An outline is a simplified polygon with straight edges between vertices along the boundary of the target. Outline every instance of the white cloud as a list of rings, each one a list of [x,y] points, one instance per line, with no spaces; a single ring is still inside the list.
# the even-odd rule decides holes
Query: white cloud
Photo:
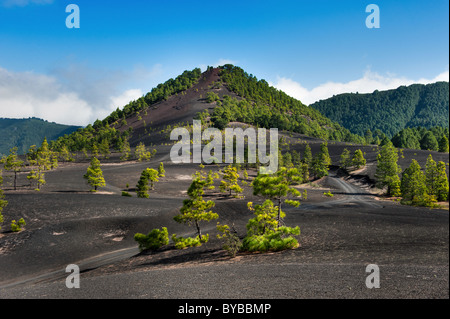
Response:
[[[0,67],[0,117],[9,118],[21,118],[36,117],[59,123],[84,126],[98,119],[103,119],[118,107],[122,107],[143,95],[143,91],[139,89],[131,89],[121,90],[117,88],[119,82],[110,78],[105,78],[109,75],[104,73],[103,77],[94,77],[80,72],[80,76],[70,79],[69,75],[73,74],[70,67],[66,73],[60,71],[59,76],[38,74],[31,72],[12,72]],[[69,77],[63,77],[63,73]]]
[[[414,80],[390,74],[384,76],[367,69],[362,78],[345,83],[337,82],[327,82],[312,89],[308,89],[304,87],[299,83],[291,79],[283,77],[278,77],[276,83],[269,83],[269,84],[308,105],[323,99],[326,99],[335,95],[345,93],[371,93],[376,90],[382,91],[383,90],[395,89],[403,85],[407,86],[416,83],[427,84],[439,81],[449,81],[449,70],[445,71],[431,79],[422,78],[417,80]]]

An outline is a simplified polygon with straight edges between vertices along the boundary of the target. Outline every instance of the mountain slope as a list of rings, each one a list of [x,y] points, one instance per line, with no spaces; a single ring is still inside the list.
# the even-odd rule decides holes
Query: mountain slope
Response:
[[[9,154],[9,150],[14,147],[18,147],[18,154],[25,154],[31,145],[40,145],[46,136],[49,141],[54,140],[65,134],[70,134],[80,127],[74,126],[64,125],[48,122],[44,120],[36,118],[20,119],[8,119],[0,118],[0,154]]]
[[[355,134],[362,135],[369,129],[373,132],[378,129],[390,137],[393,136],[404,128],[421,126],[427,128],[438,126],[445,127],[449,127],[449,82],[439,82],[427,85],[415,84],[407,87],[402,86],[394,90],[382,91],[376,91],[371,94],[341,94],[328,99],[317,102],[310,105],[332,120],[337,122]]]
[[[84,151],[108,147],[121,151],[128,141],[132,148],[143,142],[146,146],[170,142],[170,131],[175,127],[192,125],[192,120],[200,115],[211,119],[212,125],[219,124],[214,119],[221,119],[221,126],[237,121],[261,127],[287,130],[318,138],[342,141],[360,142],[362,138],[354,134],[324,116],[317,110],[306,106],[283,92],[269,86],[266,81],[257,79],[240,68],[232,65],[226,65],[218,68],[209,67],[203,74],[197,69],[186,71],[175,79],[170,79],[142,97],[113,112],[108,117],[70,135],[59,139],[51,146],[55,150],[59,150],[65,145],[72,151]]]

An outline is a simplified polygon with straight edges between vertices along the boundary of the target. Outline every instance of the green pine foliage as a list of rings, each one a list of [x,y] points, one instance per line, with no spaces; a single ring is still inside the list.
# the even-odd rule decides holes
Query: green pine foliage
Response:
[[[207,243],[209,240],[209,234],[199,236],[199,235],[194,238],[190,237],[179,237],[178,238],[176,234],[172,234],[172,239],[176,249],[185,249],[191,247],[198,247],[202,245],[203,243]]]
[[[435,206],[436,201],[436,197],[428,193],[426,182],[426,178],[419,164],[416,160],[412,160],[411,164],[408,168],[404,170],[401,181],[402,203],[417,206],[422,206],[431,207]]]
[[[220,101],[220,99],[218,95],[216,93],[212,92],[207,92],[206,95],[206,102],[208,103],[212,103],[218,101]]]
[[[360,94],[356,93],[342,94],[315,103],[310,106],[316,109],[332,120],[350,130],[353,134],[364,135],[369,128],[372,132],[380,130],[390,138],[402,130],[409,127],[424,127],[428,129],[438,126],[448,128],[449,124],[449,82],[438,82],[430,85],[415,84],[407,87],[403,86],[393,90],[383,91],[375,91],[370,94]]]
[[[208,222],[219,218],[218,214],[213,212],[212,208],[216,205],[212,200],[206,201],[202,198],[205,192],[205,188],[207,183],[205,179],[196,174],[187,192],[189,198],[184,200],[182,208],[180,210],[180,214],[173,218],[176,222],[195,226],[200,243],[205,242],[201,232],[200,223],[204,221]]]
[[[320,138],[327,140],[333,140],[353,142],[362,142],[363,138],[359,136],[352,134],[346,129],[328,119],[315,109],[308,107],[299,101],[289,96],[283,92],[272,87],[264,80],[259,80],[251,74],[250,75],[240,68],[232,65],[223,66],[220,74],[221,80],[226,86],[230,90],[242,98],[240,99],[232,98],[228,96],[224,96],[222,105],[214,109],[211,119],[212,124],[216,127],[222,129],[231,121],[238,121],[269,129],[274,128],[296,132],[310,136]]]
[[[245,251],[254,252],[281,251],[279,250],[293,249],[299,246],[298,240],[294,236],[300,235],[300,229],[298,226],[294,228],[279,225],[279,208],[273,204],[272,200],[267,200],[261,205],[255,205],[253,208],[253,203],[248,203],[249,210],[254,212],[255,217],[249,220],[247,227],[247,234],[242,243],[241,250]],[[284,218],[284,213],[280,216]]]
[[[357,170],[364,167],[366,164],[366,160],[364,157],[364,153],[359,149],[355,151],[351,161],[354,168],[355,169]]]
[[[439,141],[439,152],[448,153],[449,151],[449,140],[447,136],[442,136],[440,140]]]
[[[11,231],[14,232],[18,232],[22,231],[24,226],[26,226],[26,223],[24,219],[22,217],[19,221],[13,220],[12,219],[11,226]]]
[[[427,159],[425,170],[425,182],[428,194],[434,196],[437,201],[447,201],[449,193],[449,184],[447,175],[446,171],[446,167],[445,163],[441,161],[438,164],[434,161],[431,153]]]
[[[17,173],[21,171],[23,167],[24,163],[23,161],[18,158],[17,151],[18,149],[19,148],[15,147],[10,150],[10,154],[2,159],[1,161],[0,159],[0,163],[4,162],[4,169],[8,171],[13,171],[14,173],[14,190],[17,190]]]
[[[448,143],[449,129],[442,127],[435,127],[428,129],[421,127],[416,127],[414,128],[406,128],[402,130],[393,137],[391,141],[398,148],[405,148],[412,149],[437,151],[446,153],[448,150]]]
[[[240,177],[236,167],[232,167],[232,165],[227,166],[229,167],[224,168],[223,173],[223,179],[220,184],[219,188],[220,188],[221,192],[229,192],[229,196],[231,196],[233,191],[234,192],[236,197],[238,197],[241,192],[242,194],[243,190],[238,183],[239,177]]]
[[[439,147],[438,142],[435,136],[431,132],[427,132],[422,138],[420,141],[420,145],[421,149],[426,150],[434,151],[438,151]]]
[[[134,240],[138,242],[140,251],[149,250],[157,250],[164,246],[169,244],[169,238],[168,231],[166,227],[162,227],[162,229],[154,229],[146,235],[139,233],[135,233]]]
[[[437,198],[437,200],[442,201],[449,201],[449,182],[448,177],[446,171],[446,165],[444,162],[440,161],[437,165],[437,174],[435,190],[435,194]]]
[[[150,160],[153,155],[153,153],[147,150],[147,148],[143,142],[142,142],[138,144],[135,150],[135,156],[138,161],[146,161]]]
[[[137,193],[137,197],[140,198],[149,198],[149,190],[153,190],[154,188],[154,184],[159,181],[159,174],[157,170],[148,168],[141,173],[141,176],[136,187]]]
[[[81,127],[75,126],[63,125],[49,122],[44,120],[32,117],[34,118],[22,119],[8,119],[0,118],[0,155],[7,155],[10,149],[17,147],[17,154],[21,155],[26,153],[29,148],[33,145],[39,145],[42,141],[42,137],[46,136],[49,141],[53,141],[60,137],[73,132]]]
[[[90,165],[87,169],[87,173],[83,176],[87,181],[88,184],[92,187],[91,192],[97,192],[98,188],[100,188],[106,186],[106,184],[101,167],[100,162],[97,158],[93,157],[91,160]]]
[[[351,160],[350,155],[350,151],[346,148],[345,147],[341,155],[340,156],[340,166],[343,170],[347,171],[351,166],[352,161]]]
[[[31,169],[27,177],[30,182],[30,187],[35,180],[37,184],[36,189],[38,192],[42,186],[46,184],[45,176],[45,172],[56,166],[52,161],[52,156],[53,152],[49,148],[49,146],[46,137],[38,149],[35,145],[31,146],[27,154],[27,159]]]
[[[230,256],[231,257],[235,257],[237,253],[238,253],[242,246],[242,243],[236,231],[232,225],[231,229],[230,226],[226,225],[221,225],[218,222],[216,227],[219,233],[217,236],[217,238],[223,241],[223,249],[227,251]]]
[[[329,167],[331,164],[331,160],[328,149],[327,143],[325,142],[326,143],[322,143],[320,147],[320,151],[315,155],[312,161],[312,166],[311,168],[314,176],[318,178],[325,177],[323,176],[328,176],[329,172]]]
[[[400,180],[399,176],[401,169],[398,165],[398,150],[389,142],[382,147],[377,156],[377,166],[375,176],[377,180],[377,187],[382,188],[387,187],[387,194],[396,197],[401,195],[400,186]]]
[[[306,164],[310,167],[312,163],[312,155],[311,146],[310,148],[309,144],[306,144],[303,157],[302,162]]]
[[[161,162],[158,169],[158,177],[165,177],[165,173],[164,164]]]
[[[297,168],[288,169],[282,166],[274,175],[260,174],[256,177],[252,183],[253,187],[253,195],[260,195],[278,203],[277,210],[278,215],[276,219],[279,227],[283,217],[282,206],[283,199],[289,206],[299,207],[300,203],[297,199],[301,199],[303,195],[295,188],[291,185],[302,183],[303,181],[302,177]],[[288,199],[288,196],[294,196],[295,200]]]
[[[436,196],[437,195],[437,191],[436,187],[437,185],[438,171],[437,164],[434,160],[431,154],[430,154],[427,159],[425,169],[425,182],[427,189],[428,194]]]
[[[3,211],[6,206],[7,206],[8,202],[4,199],[5,197],[5,196],[2,189],[0,188],[0,225],[4,222],[4,218],[2,214]],[[2,171],[0,168],[0,187],[1,187],[3,183],[3,180]],[[1,231],[1,226],[0,229]]]

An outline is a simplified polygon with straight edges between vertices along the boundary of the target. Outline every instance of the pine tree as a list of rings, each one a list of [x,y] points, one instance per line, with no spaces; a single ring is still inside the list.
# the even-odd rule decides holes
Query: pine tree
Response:
[[[283,155],[283,159],[284,167],[291,168],[293,168],[294,167],[292,159],[292,155],[288,152]]]
[[[4,219],[2,213],[4,208],[7,206],[8,202],[5,200],[4,199],[5,197],[2,189],[0,187],[0,226],[4,221]],[[0,186],[2,186],[3,182],[2,170],[0,168]],[[0,229],[1,231],[1,226]]]
[[[205,181],[205,188],[209,190],[214,190],[215,188],[214,184],[214,180],[219,178],[219,177],[218,173],[213,173],[212,170],[210,170],[207,175]]]
[[[308,164],[304,163],[300,163],[299,167],[298,168],[299,173],[301,177],[301,181],[302,183],[310,181],[309,180],[309,169]]]
[[[436,190],[438,174],[437,164],[436,163],[433,159],[432,155],[430,154],[427,159],[426,163],[425,172],[425,181],[427,189],[428,194],[431,195],[437,195],[437,190]]]
[[[420,142],[420,146],[422,150],[438,151],[439,147],[438,142],[434,134],[430,131],[427,131],[421,140]]]
[[[261,252],[270,251],[278,251],[288,249],[294,249],[299,245],[297,240],[291,235],[300,235],[300,229],[298,226],[294,228],[285,226],[279,226],[279,218],[284,218],[285,214],[281,211],[281,217],[279,214],[280,212],[278,207],[274,206],[273,202],[268,199],[261,205],[255,205],[254,208],[252,202],[247,203],[250,211],[254,212],[255,217],[249,220],[247,227],[247,234],[242,243],[242,250],[247,251],[257,251]]]
[[[289,169],[282,167],[274,175],[259,174],[254,180],[252,184],[253,186],[253,195],[261,195],[274,201],[278,201],[278,216],[277,220],[279,225],[282,219],[282,209],[281,209],[283,198],[287,204],[296,207],[300,205],[300,202],[296,200],[286,200],[287,196],[291,195],[295,197],[300,198],[302,195],[296,188],[292,187],[293,183],[302,183],[302,177],[296,168]]]
[[[127,138],[123,141],[123,143],[121,151],[123,153],[121,157],[120,158],[121,161],[127,161],[129,159],[131,150],[129,142]]]
[[[70,153],[66,145],[63,145],[60,151],[60,157],[64,160],[62,161],[68,162],[74,160],[71,157]]]
[[[149,150],[148,152],[147,149],[144,143],[141,142],[136,148],[135,151],[135,156],[138,160],[139,161],[145,161],[149,160],[152,156],[152,154]]]
[[[31,146],[27,154],[27,158],[30,166],[34,167],[27,176],[30,181],[30,187],[32,184],[33,180],[37,180],[37,186],[36,190],[39,191],[42,185],[46,184],[45,176],[45,172],[52,168],[52,153],[49,149],[48,141],[45,138],[40,147],[37,150],[35,145]]]
[[[164,164],[161,162],[158,169],[158,176],[161,177],[165,177],[165,173]]]
[[[91,161],[90,165],[87,169],[87,173],[83,176],[87,181],[88,184],[93,188],[92,192],[97,192],[98,188],[103,187],[107,184],[106,183],[100,166],[100,161],[95,157],[93,157]]]
[[[382,188],[387,186],[388,190],[387,191],[388,195],[393,196],[400,196],[400,180],[398,175],[401,171],[401,168],[397,165],[398,159],[398,152],[390,141],[384,145],[382,147],[377,156],[377,166],[375,176],[377,180],[377,186]]]
[[[147,173],[148,175],[148,179],[150,183],[150,189],[153,190],[154,190],[154,184],[159,181],[159,174],[157,170],[153,169],[148,169]]]
[[[356,150],[351,161],[354,168],[357,170],[365,166],[366,164],[366,160],[363,153],[359,148],[358,150]]]
[[[401,182],[401,190],[404,203],[420,206],[432,206],[436,200],[434,196],[428,194],[427,190],[425,174],[423,173],[419,164],[416,160],[413,159],[411,164],[408,168],[403,171]]]
[[[51,168],[52,170],[58,168],[58,156],[59,156],[58,152],[53,152],[52,150],[51,155]]]
[[[110,151],[110,147],[108,139],[105,138],[100,142],[99,147],[99,152],[103,155],[104,159],[107,159],[111,153]]]
[[[52,163],[51,159],[52,153],[49,148],[49,145],[46,138],[45,138],[37,152],[38,165],[43,167],[41,168],[45,171],[46,171],[50,170],[52,166]]]
[[[136,187],[137,191],[137,197],[140,198],[149,198],[148,190],[149,191],[154,189],[154,183],[159,181],[159,172],[154,169],[146,168],[141,174],[141,176]],[[150,182],[150,187],[149,185]]]
[[[449,151],[449,142],[448,138],[444,135],[440,140],[439,143],[439,152],[448,153]]]
[[[310,167],[311,167],[312,161],[312,154],[311,149],[309,145],[310,144],[306,144],[305,151],[304,149],[303,159],[302,161],[308,165]]]
[[[317,153],[312,162],[312,170],[315,176],[316,177],[320,178],[326,176],[328,176],[329,172],[329,167],[331,164],[331,160],[326,142],[322,144],[321,144],[319,153]]]
[[[446,165],[444,162],[440,161],[437,165],[437,174],[435,191],[436,191],[437,200],[442,201],[448,201],[449,199],[449,184],[448,177],[446,171]]]
[[[221,191],[221,192],[225,192],[229,191],[229,196],[233,195],[232,194],[232,191],[234,191],[236,196],[241,193],[243,192],[243,190],[239,185],[238,183],[239,175],[236,167],[232,167],[232,165],[230,165],[224,169],[223,175],[223,179],[219,187]]]
[[[343,170],[347,171],[350,166],[351,166],[350,151],[346,148],[345,148],[340,156],[340,166]]]
[[[200,226],[200,222],[205,221],[209,221],[213,220],[218,219],[219,215],[211,210],[216,204],[212,201],[205,201],[203,198],[206,181],[198,176],[193,179],[193,180],[187,192],[189,199],[185,199],[183,202],[183,206],[180,210],[180,214],[174,217],[174,220],[179,223],[182,223],[190,225],[194,225],[196,228],[198,237],[200,241],[205,238],[202,234]]]
[[[373,135],[370,129],[367,129],[367,130],[364,135],[366,144],[371,144],[373,141]]]
[[[17,147],[15,147],[10,150],[10,154],[6,157],[3,160],[5,164],[4,165],[4,169],[9,171],[13,171],[14,173],[14,190],[17,190],[17,173],[20,172],[24,164],[24,162],[18,158],[17,153]]]

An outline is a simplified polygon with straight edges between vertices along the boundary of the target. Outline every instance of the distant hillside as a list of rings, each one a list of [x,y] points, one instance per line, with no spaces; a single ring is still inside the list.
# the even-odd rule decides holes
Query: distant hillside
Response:
[[[394,90],[382,91],[376,91],[371,94],[342,94],[310,105],[332,120],[337,122],[355,134],[362,135],[369,129],[373,132],[378,129],[391,138],[406,127],[420,127],[430,128],[439,126],[449,128],[449,82],[438,82],[430,85],[415,84],[407,87],[402,86]]]
[[[20,119],[10,119],[0,118],[0,155],[5,154],[9,154],[10,149],[17,146],[19,154],[25,154],[31,145],[40,145],[45,137],[50,141],[66,134],[70,134],[78,129],[80,127],[51,123],[41,119],[36,118]]]

